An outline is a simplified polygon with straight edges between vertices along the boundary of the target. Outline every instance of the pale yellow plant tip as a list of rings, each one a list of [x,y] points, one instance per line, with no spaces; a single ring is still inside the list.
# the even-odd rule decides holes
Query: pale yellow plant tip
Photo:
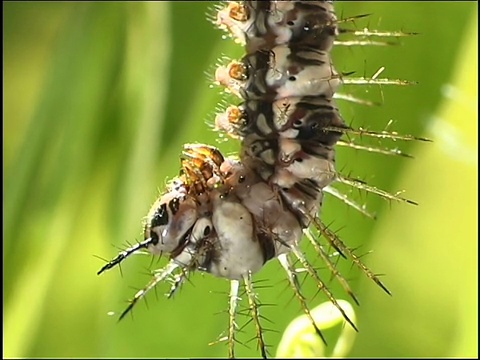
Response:
[[[315,330],[306,315],[301,315],[293,320],[286,329],[283,335],[276,353],[276,358],[315,358],[326,357],[326,346],[315,332]],[[343,357],[348,353],[353,345],[356,334],[355,330],[349,325],[346,322],[339,310],[331,302],[325,302],[312,309],[311,314],[321,332],[337,326],[341,327],[341,332],[336,343],[327,345],[333,348],[330,357]],[[338,304],[342,307],[348,317],[355,323],[355,313],[352,306],[346,300],[338,300]]]

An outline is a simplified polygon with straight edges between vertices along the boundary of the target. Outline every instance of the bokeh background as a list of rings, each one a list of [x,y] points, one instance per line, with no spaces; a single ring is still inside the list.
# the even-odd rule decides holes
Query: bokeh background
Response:
[[[149,280],[148,270],[161,265],[147,256],[134,256],[121,267],[97,277],[96,271],[117,253],[118,248],[142,239],[142,219],[167,180],[178,174],[180,149],[186,141],[215,144],[228,154],[239,149],[236,140],[222,141],[211,129],[216,105],[223,97],[219,88],[211,88],[207,73],[212,74],[219,56],[241,57],[242,49],[207,22],[205,12],[212,12],[211,2],[3,2],[4,36],[4,326],[4,357],[225,357],[226,346],[207,346],[226,329],[228,281],[197,273],[171,301],[162,296],[165,286],[137,306],[132,315],[118,324],[117,317],[130,297]],[[386,146],[398,147],[415,156],[414,160],[339,149],[338,167],[388,191],[406,190],[405,196],[419,202],[419,206],[387,202],[372,195],[352,193],[378,214],[378,221],[369,220],[333,198],[327,197],[322,216],[350,246],[357,247],[360,254],[374,251],[363,259],[377,272],[387,274],[383,279],[394,295],[388,296],[345,261],[339,264],[360,299],[361,306],[355,308],[360,330],[350,355],[367,357],[478,356],[477,196],[478,104],[477,2],[339,2],[336,13],[343,17],[369,13],[373,15],[355,23],[359,29],[368,26],[373,29],[415,31],[417,36],[398,39],[402,46],[336,48],[333,56],[338,70],[370,75],[385,65],[384,77],[416,80],[419,85],[407,87],[344,87],[343,92],[383,103],[378,108],[338,102],[348,123],[381,131],[392,118],[395,131],[433,138],[434,143],[382,143]],[[263,287],[258,290],[263,303],[274,304],[261,310],[272,323],[267,338],[274,354],[284,328],[301,312],[276,262],[271,262],[255,277]],[[254,341],[238,348],[238,356],[258,356]],[[348,299],[334,281],[331,286],[339,298]],[[309,299],[312,307],[326,300],[320,295]],[[255,332],[250,324],[243,338],[247,341]],[[313,283],[307,281],[304,286],[313,290]]]

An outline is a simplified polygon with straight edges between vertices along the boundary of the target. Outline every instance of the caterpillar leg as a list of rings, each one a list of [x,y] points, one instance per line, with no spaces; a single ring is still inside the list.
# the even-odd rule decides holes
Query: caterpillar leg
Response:
[[[147,249],[149,245],[154,243],[154,240],[151,238],[147,238],[147,239],[129,248],[128,248],[117,255],[114,259],[110,261],[101,268],[97,273],[97,276],[101,274],[105,271],[114,267],[115,266],[120,264],[121,262],[134,253],[142,249]]]
[[[327,266],[330,272],[338,281],[341,285],[345,291],[354,301],[359,306],[359,302],[357,298],[350,287],[347,281],[341,274],[338,270],[335,265],[331,260],[329,256],[323,248],[315,239],[310,230],[306,229],[305,228],[304,233],[307,238],[313,246],[315,250],[320,256]]]
[[[235,332],[238,327],[235,320],[237,311],[237,307],[239,298],[238,296],[239,286],[239,280],[231,280],[230,283],[229,306],[229,317],[228,340],[228,350],[229,358],[235,358],[234,348],[236,340],[235,337]]]
[[[258,301],[257,296],[254,291],[251,271],[243,277],[245,289],[248,301],[250,314],[255,326],[257,342],[258,347],[260,350],[262,358],[267,358],[267,346],[264,339],[264,330],[261,325],[260,322],[259,304]]]
[[[344,203],[358,211],[363,214],[363,215],[372,219],[374,219],[377,217],[375,215],[371,213],[366,209],[365,205],[361,205],[356,202],[348,197],[347,195],[341,192],[337,189],[331,186],[328,186],[324,188],[323,189],[324,192],[329,194],[344,202]]]
[[[388,294],[391,295],[391,293],[385,285],[379,280],[378,276],[371,271],[350,248],[348,248],[338,236],[332,231],[325,226],[322,222],[317,219],[312,219],[316,227],[332,246],[340,251],[345,256],[351,259],[354,264],[370,279],[372,280],[379,286]]]
[[[178,290],[184,282],[186,279],[188,275],[188,270],[181,268],[181,272],[179,274],[175,274],[173,278],[171,288],[170,290],[166,295],[169,300]]]
[[[392,194],[386,191],[367,184],[363,181],[357,179],[353,179],[337,174],[337,181],[356,188],[378,195],[385,199],[390,200],[400,201],[410,203],[408,204],[418,205],[417,203],[411,200],[407,199],[401,197],[396,194]]]
[[[315,331],[325,344],[327,345],[326,339],[316,324],[314,319],[311,314],[310,310],[307,305],[306,299],[301,292],[300,285],[297,276],[297,272],[287,254],[278,255],[278,259],[287,274],[288,280],[296,296],[299,301],[303,311],[310,321],[315,330]]]
[[[340,312],[345,319],[352,327],[354,329],[358,332],[358,329],[351,319],[349,318],[347,314],[339,304],[335,297],[325,284],[320,278],[315,270],[308,261],[305,257],[302,251],[295,245],[291,247],[293,253],[297,258],[308,273],[316,282],[317,288],[325,294],[329,300]]]
[[[403,152],[397,149],[385,149],[369,146],[358,144],[353,141],[353,140],[346,141],[338,140],[337,145],[344,147],[348,147],[356,150],[360,150],[375,153],[392,156],[400,156],[409,158],[413,158],[413,156],[409,154]]]
[[[141,299],[152,289],[156,287],[156,285],[163,281],[175,271],[179,266],[179,265],[172,261],[164,268],[154,274],[154,278],[147,284],[148,285],[136,293],[128,306],[122,313],[119,318],[119,321],[125,317],[125,315],[129,313],[140,299]]]

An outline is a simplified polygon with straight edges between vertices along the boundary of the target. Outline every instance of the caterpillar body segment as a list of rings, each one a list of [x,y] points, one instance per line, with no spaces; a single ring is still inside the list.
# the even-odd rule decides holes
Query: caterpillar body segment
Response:
[[[245,46],[247,54],[261,50],[270,49],[280,44],[294,44],[301,43],[320,50],[329,51],[333,45],[337,32],[337,21],[334,11],[332,1],[245,1],[241,2],[229,1],[225,7],[219,10],[215,23],[219,28],[228,32],[239,43]]]

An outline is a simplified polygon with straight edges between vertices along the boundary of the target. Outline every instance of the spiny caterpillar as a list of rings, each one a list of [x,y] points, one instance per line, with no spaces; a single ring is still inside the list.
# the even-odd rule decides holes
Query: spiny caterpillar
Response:
[[[306,272],[316,283],[317,287],[340,312],[348,323],[356,330],[353,323],[301,248],[303,242],[311,243],[317,255],[357,305],[358,300],[332,258],[334,253],[349,260],[388,294],[389,290],[342,239],[321,220],[321,211],[324,194],[328,193],[370,217],[365,208],[331,185],[340,183],[378,195],[386,199],[415,203],[340,173],[335,165],[336,145],[389,155],[406,155],[398,150],[378,148],[355,142],[350,136],[400,140],[426,140],[421,138],[384,131],[378,132],[348,126],[341,116],[335,99],[367,103],[352,96],[338,93],[340,85],[408,85],[408,81],[380,78],[381,70],[371,77],[356,77],[336,71],[331,55],[333,46],[360,46],[386,44],[370,38],[396,37],[409,35],[401,32],[392,33],[350,29],[348,25],[361,16],[339,19],[335,13],[332,1],[227,1],[219,5],[213,22],[245,48],[245,54],[241,59],[219,66],[214,74],[216,83],[241,99],[241,103],[229,106],[215,117],[215,128],[242,143],[239,157],[226,157],[215,147],[202,144],[185,144],[182,155],[180,175],[169,183],[163,195],[155,202],[146,218],[143,241],[125,250],[99,270],[98,275],[119,264],[133,253],[146,249],[154,255],[166,255],[171,260],[166,267],[154,271],[152,280],[142,290],[138,291],[120,317],[124,317],[148,292],[162,282],[169,281],[172,285],[167,297],[171,297],[192,272],[201,271],[230,280],[229,321],[226,334],[221,340],[227,341],[229,358],[235,357],[238,307],[240,284],[243,283],[249,314],[255,326],[257,343],[262,357],[266,358],[268,354],[259,303],[252,278],[269,260],[277,259],[284,270],[295,295],[319,337],[325,342],[325,338],[312,317],[298,278],[299,271]]]

